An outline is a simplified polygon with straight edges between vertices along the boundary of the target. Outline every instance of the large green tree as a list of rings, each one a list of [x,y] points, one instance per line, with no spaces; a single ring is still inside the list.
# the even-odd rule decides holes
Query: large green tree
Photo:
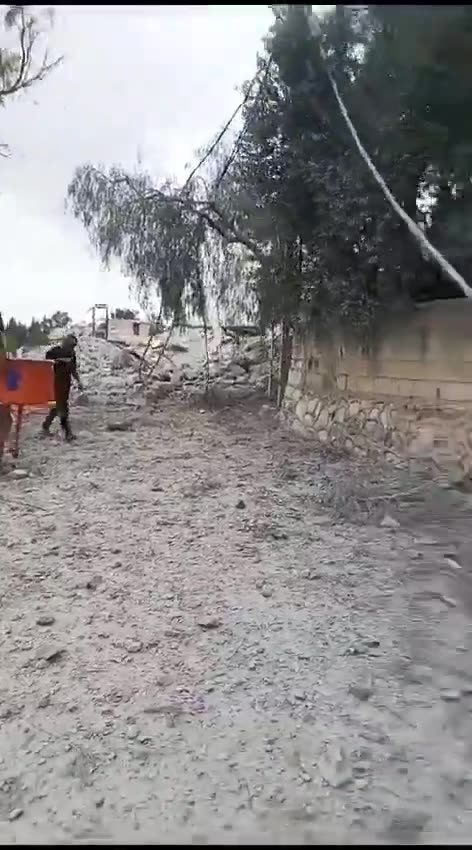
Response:
[[[386,200],[356,148],[336,101],[328,71],[336,83],[364,145],[409,216],[419,222],[450,260],[463,272],[470,266],[467,222],[469,217],[472,134],[468,56],[472,47],[471,13],[468,6],[337,6],[322,19],[320,38],[314,38],[309,19],[311,6],[273,5],[274,22],[259,56],[257,78],[246,85],[241,129],[231,150],[222,159],[220,146],[185,186],[155,183],[150,175],[111,167],[103,173],[90,164],[78,168],[67,193],[73,214],[84,224],[104,263],[118,257],[126,274],[134,280],[144,306],[151,295],[156,295],[164,316],[180,322],[188,312],[207,313],[208,273],[228,304],[233,290],[255,297],[261,321],[327,329],[342,324],[358,332],[372,328],[378,316],[408,307],[411,299],[459,294],[418,246]],[[231,286],[228,268],[239,275]]]

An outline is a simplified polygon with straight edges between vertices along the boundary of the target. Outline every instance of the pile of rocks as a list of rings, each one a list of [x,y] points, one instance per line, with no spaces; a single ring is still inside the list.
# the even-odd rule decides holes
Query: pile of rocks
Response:
[[[142,364],[142,348],[136,349],[82,333],[76,329],[79,340],[77,353],[79,370],[84,387],[84,393],[78,393],[73,387],[71,400],[78,405],[97,404],[138,407],[145,403],[151,404],[175,392],[185,395],[197,395],[205,390],[208,384],[218,387],[222,391],[239,396],[267,390],[270,370],[268,347],[264,338],[259,336],[240,342],[228,337],[218,339],[211,336],[207,361],[203,336],[198,332],[169,340],[157,339],[146,357],[146,364]],[[45,357],[46,347],[27,352],[27,357],[40,358]]]
[[[147,397],[150,402],[157,400],[177,389],[187,395],[198,394],[209,385],[241,396],[257,391],[266,391],[268,386],[270,367],[267,348],[264,338],[258,337],[241,344],[229,339],[223,339],[218,347],[209,353],[208,363],[203,355],[197,360],[184,357],[183,346],[179,345],[179,358],[172,357],[172,350],[166,360],[160,360],[159,368],[151,377],[147,391]]]
[[[138,374],[139,362],[131,353],[125,350],[121,350],[105,340],[88,336],[79,337],[78,362],[80,375],[84,386],[84,393],[74,393],[76,403],[80,404],[95,403],[101,403],[107,405],[121,405],[134,407],[139,404],[142,387]]]

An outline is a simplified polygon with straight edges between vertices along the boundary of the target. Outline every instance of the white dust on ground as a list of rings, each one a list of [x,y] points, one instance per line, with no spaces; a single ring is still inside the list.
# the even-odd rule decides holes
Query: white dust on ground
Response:
[[[471,834],[472,730],[471,628],[465,593],[457,600],[452,576],[439,569],[446,559],[462,567],[462,581],[468,581],[467,563],[437,526],[435,538],[410,528],[404,516],[396,530],[336,521],[318,507],[313,491],[324,464],[314,447],[277,427],[275,413],[254,403],[215,409],[170,398],[152,412],[142,407],[131,370],[123,393],[116,382],[114,401],[131,403],[126,410],[98,403],[72,411],[79,440],[72,446],[36,439],[37,419],[28,421],[20,458],[28,479],[2,478],[0,504],[1,587],[0,782],[0,837],[1,843],[85,841],[312,844],[339,840],[345,843],[468,843]],[[106,382],[95,377],[95,398],[102,401],[113,374],[105,363]],[[109,421],[132,423],[130,430],[109,432]]]

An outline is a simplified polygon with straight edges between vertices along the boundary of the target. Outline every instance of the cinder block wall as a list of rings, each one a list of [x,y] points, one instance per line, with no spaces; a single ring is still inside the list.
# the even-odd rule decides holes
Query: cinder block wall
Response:
[[[387,321],[373,349],[363,348],[342,337],[321,341],[309,337],[295,341],[291,368],[283,407],[297,427],[314,434],[324,443],[342,443],[345,447],[358,453],[383,450],[392,457],[397,453],[430,457],[440,466],[454,467],[464,474],[472,473],[472,301],[458,300],[431,302],[414,309],[406,321]]]

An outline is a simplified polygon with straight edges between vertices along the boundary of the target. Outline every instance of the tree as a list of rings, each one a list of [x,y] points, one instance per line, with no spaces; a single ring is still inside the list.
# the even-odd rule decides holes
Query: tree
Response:
[[[22,322],[17,321],[14,317],[10,317],[5,327],[5,342],[6,350],[10,353],[15,355],[20,348],[32,348],[49,344],[49,334],[52,329],[59,326],[56,321],[57,317],[63,317],[67,316],[69,324],[69,320],[68,314],[58,310],[51,318],[45,316],[40,320],[32,319],[29,325]]]
[[[67,328],[71,323],[71,319],[68,313],[65,311],[57,310],[50,318],[51,327],[58,328]]]
[[[45,78],[62,60],[62,56],[50,61],[47,49],[40,50],[40,40],[42,32],[53,24],[53,10],[47,7],[37,7],[25,5],[6,5],[2,7],[3,14],[0,47],[0,106],[5,106],[8,98],[25,91]],[[8,146],[2,143],[0,150],[1,155],[8,155]]]
[[[329,74],[334,78],[362,140],[404,209],[429,232],[460,269],[470,265],[467,223],[471,200],[472,121],[468,106],[469,93],[468,56],[472,46],[472,17],[469,7],[338,6],[322,19],[320,40],[314,40],[307,13],[310,7],[298,5],[273,5],[274,20],[258,62],[257,76],[243,87],[242,129],[228,155],[221,160],[221,147],[205,157],[205,166],[182,187],[166,182],[157,186],[148,174],[113,168],[102,171],[89,164],[78,168],[68,189],[69,208],[85,227],[104,264],[118,257],[126,274],[134,280],[143,306],[155,294],[165,317],[179,323],[190,312],[206,315],[209,270],[216,281],[212,294],[230,303],[236,289],[255,296],[261,324],[281,323],[286,330],[314,325],[325,333],[341,326],[361,335],[374,330],[379,317],[410,308],[411,301],[440,293],[459,295],[421,251],[388,203],[357,151],[336,101]],[[236,285],[228,280],[228,267],[237,272]]]
[[[137,315],[135,311],[129,308],[118,308],[112,312],[112,318],[119,319],[123,319],[132,320],[136,319]]]

